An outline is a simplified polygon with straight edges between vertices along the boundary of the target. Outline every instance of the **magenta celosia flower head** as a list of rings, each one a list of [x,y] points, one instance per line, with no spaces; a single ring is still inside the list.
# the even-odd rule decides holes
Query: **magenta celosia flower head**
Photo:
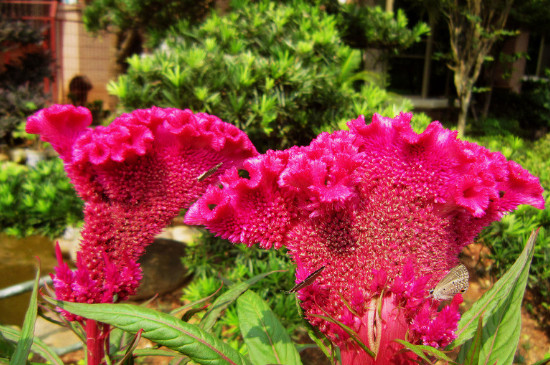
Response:
[[[401,114],[393,119],[376,115],[368,126],[362,117],[348,123],[349,131],[320,134],[308,147],[295,147],[282,151],[271,151],[246,161],[243,167],[250,176],[241,178],[236,168],[229,170],[220,179],[223,188],[213,185],[187,213],[185,222],[203,225],[223,238],[249,245],[258,243],[265,248],[286,246],[297,265],[297,283],[319,268],[325,267],[312,284],[297,292],[306,317],[340,347],[343,362],[349,364],[381,364],[414,362],[414,355],[402,351],[395,338],[442,347],[453,341],[459,314],[460,294],[442,311],[437,311],[439,303],[427,293],[458,261],[458,253],[487,225],[523,203],[543,209],[542,189],[537,179],[515,163],[478,145],[457,140],[456,133],[445,129],[438,123],[433,123],[421,134],[414,133],[410,125],[411,114]],[[376,355],[373,359],[339,325],[348,325]]]
[[[67,105],[54,105],[35,114],[28,119],[26,129],[28,133],[40,134],[42,140],[51,143],[65,163],[66,170],[78,193],[85,202],[85,220],[76,271],[72,272],[62,263],[57,267],[54,283],[58,299],[82,302],[112,302],[114,298],[123,299],[135,293],[141,277],[141,270],[137,261],[153,238],[183,209],[188,208],[222,172],[232,167],[239,167],[244,160],[258,154],[244,132],[214,116],[202,113],[194,114],[188,110],[152,108],[122,115],[106,127],[88,128],[92,121],[91,114],[86,108]],[[219,169],[203,179],[197,178],[221,162]]]

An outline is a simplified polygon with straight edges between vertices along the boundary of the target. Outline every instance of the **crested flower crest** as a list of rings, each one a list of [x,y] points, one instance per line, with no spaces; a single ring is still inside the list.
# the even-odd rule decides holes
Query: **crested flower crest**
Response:
[[[438,312],[438,302],[427,293],[458,261],[458,253],[486,226],[524,203],[543,209],[542,188],[538,180],[516,163],[473,143],[458,140],[455,132],[445,129],[437,122],[431,123],[422,134],[415,133],[410,125],[412,114],[402,113],[393,119],[375,115],[369,125],[361,117],[348,123],[349,130],[321,134],[308,146],[268,152],[245,161],[241,170],[233,167],[220,177],[220,186],[210,186],[202,197],[187,212],[185,223],[202,225],[221,237],[250,246],[257,243],[264,248],[286,246],[297,267],[297,283],[324,265],[323,270],[312,284],[299,290],[297,294],[307,318],[340,347],[344,363],[382,364],[414,361],[414,355],[399,350],[403,348],[394,339],[407,339],[411,342],[443,347],[452,341],[459,317],[458,306],[462,299],[458,294],[450,305]],[[362,342],[375,352],[377,358],[371,358],[339,325],[344,324],[357,333]]]
[[[156,234],[184,209],[188,208],[226,169],[241,166],[243,160],[257,155],[257,151],[245,134],[237,128],[211,115],[176,109],[150,108],[122,115],[105,127],[89,128],[92,118],[89,109],[67,105],[55,105],[38,112],[29,118],[26,127],[27,132],[38,134],[53,146],[65,163],[65,168],[77,192],[85,202],[84,223],[81,246],[77,258],[77,269],[73,272],[60,260],[53,283],[58,299],[80,302],[111,302],[117,298],[121,300],[135,293],[142,275],[138,260]],[[220,168],[204,179],[197,178],[221,162]]]

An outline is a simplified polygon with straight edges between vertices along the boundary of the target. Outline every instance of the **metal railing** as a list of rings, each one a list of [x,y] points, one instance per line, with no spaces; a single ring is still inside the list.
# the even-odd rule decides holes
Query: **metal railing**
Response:
[[[32,289],[34,284],[34,280],[31,280],[23,282],[1,289],[0,290],[0,299],[4,299],[10,297],[25,293],[26,292],[32,291]],[[40,278],[39,282],[39,286],[42,286],[46,284],[51,285],[52,281],[51,277],[49,276],[44,276]]]
[[[57,74],[58,67],[57,48],[57,28],[56,19],[58,7],[58,2],[54,0],[0,0],[0,13],[4,17],[11,20],[19,20],[28,22],[33,28],[41,32],[45,37],[44,48],[49,51],[53,59],[52,69],[53,75]],[[49,79],[45,79],[44,84],[45,93],[51,93],[55,101],[58,87],[55,76],[53,82]]]

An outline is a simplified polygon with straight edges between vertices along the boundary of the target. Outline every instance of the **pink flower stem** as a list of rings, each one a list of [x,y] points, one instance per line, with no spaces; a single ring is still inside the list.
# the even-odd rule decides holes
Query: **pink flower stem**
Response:
[[[87,351],[87,365],[99,365],[104,357],[105,353],[105,342],[108,338],[108,332],[104,324],[99,324],[96,320],[87,319],[86,322]]]

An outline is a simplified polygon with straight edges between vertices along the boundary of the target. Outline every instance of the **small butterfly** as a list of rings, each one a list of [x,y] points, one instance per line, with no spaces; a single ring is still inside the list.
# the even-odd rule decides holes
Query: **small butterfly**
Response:
[[[294,286],[293,288],[286,292],[288,294],[296,292],[301,289],[312,284],[319,275],[324,270],[325,266],[323,266],[318,269],[309,275],[308,274],[307,278],[302,281]]]
[[[223,164],[223,162],[221,162],[219,163],[210,169],[206,171],[197,177],[197,179],[199,182],[203,181],[214,174]]]
[[[439,282],[434,289],[429,290],[430,295],[432,295],[434,299],[439,300],[451,300],[458,293],[464,293],[468,288],[469,274],[467,268],[462,264],[460,264],[450,270]]]

